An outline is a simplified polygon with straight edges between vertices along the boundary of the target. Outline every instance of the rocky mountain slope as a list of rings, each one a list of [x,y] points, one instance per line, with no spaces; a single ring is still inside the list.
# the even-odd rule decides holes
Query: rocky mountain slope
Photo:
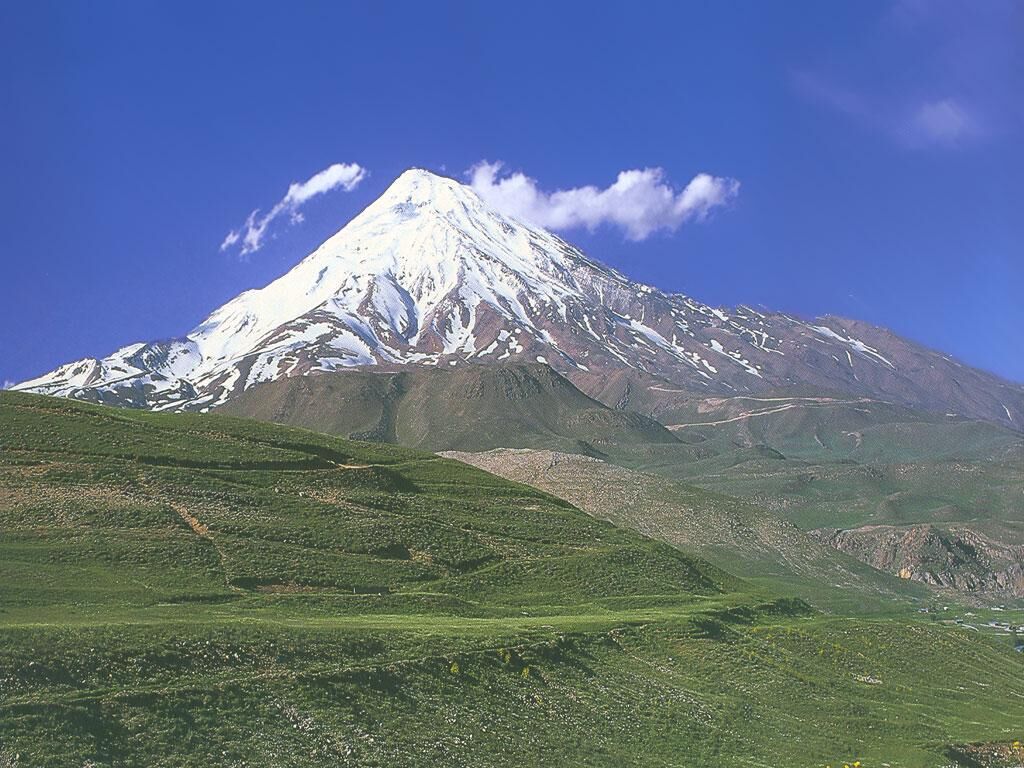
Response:
[[[942,527],[930,524],[906,526],[870,525],[854,529],[819,529],[811,533],[822,542],[853,556],[880,570],[896,574],[901,578],[917,581],[973,595],[1009,599],[1024,597],[1024,545],[1011,545],[985,535],[975,526],[963,524]]]
[[[556,235],[508,217],[487,206],[468,186],[415,168],[402,174],[380,198],[282,277],[262,289],[246,291],[217,310],[185,337],[166,341],[131,344],[102,359],[81,359],[15,387],[23,390],[141,408],[205,411],[262,382],[311,373],[370,365],[456,366],[510,360],[546,363],[566,375],[585,392],[609,404],[629,406],[631,400],[678,396],[679,392],[729,396],[797,388],[847,393],[998,422],[1019,429],[1024,425],[1024,389],[864,323],[828,316],[811,322],[746,307],[724,310],[638,283],[594,261]]]

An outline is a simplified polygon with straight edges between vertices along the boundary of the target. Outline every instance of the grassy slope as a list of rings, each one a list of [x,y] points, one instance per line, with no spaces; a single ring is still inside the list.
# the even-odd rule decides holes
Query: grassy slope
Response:
[[[993,425],[917,412],[874,401],[821,398],[753,400],[748,397],[689,402],[661,415],[687,447],[655,447],[635,452],[630,463],[694,482],[723,493],[757,500],[807,529],[823,526],[850,527],[866,524],[990,519],[1002,521],[1024,519],[1019,491],[1024,454],[1024,434]]]
[[[948,416],[917,412],[875,400],[825,394],[771,394],[761,397],[705,398],[661,387],[632,389],[630,404],[672,426],[675,436],[639,416],[604,408],[544,366],[466,366],[454,370],[412,369],[399,372],[347,371],[341,374],[286,379],[256,387],[223,407],[225,412],[434,450],[482,451],[499,447],[544,449],[598,456],[629,468],[642,469],[745,500],[804,529],[847,528],[881,524],[907,526],[929,523],[957,527],[1007,545],[1024,544],[1024,512],[1019,491],[1023,481],[1024,437],[1003,427]],[[980,599],[1006,600],[1003,592]]]
[[[754,502],[804,528],[853,527],[870,524],[961,523],[1011,523],[1010,536],[1024,535],[1024,512],[1019,493],[1024,463],[1024,436],[991,424],[914,411],[869,399],[814,394],[695,399],[692,393],[636,390],[633,406],[671,426],[678,441],[644,417],[603,408],[545,366],[465,366],[451,371],[419,369],[390,373],[351,370],[341,374],[285,379],[255,387],[222,407],[223,412],[430,450],[482,451],[497,448],[535,448],[601,456],[626,467],[651,471]],[[640,395],[659,397],[647,402]]]
[[[493,765],[526,764],[766,766],[832,764],[859,758],[863,765],[935,766],[950,742],[1019,738],[1024,706],[1019,685],[1024,659],[1002,643],[964,630],[911,620],[826,618],[749,593],[743,583],[696,558],[598,521],[544,494],[435,457],[389,446],[352,443],[294,429],[210,416],[175,416],[119,411],[33,396],[0,394],[0,765],[324,765]]]
[[[528,450],[498,450],[481,453],[454,453],[445,454],[511,480],[526,483],[565,500],[597,517],[660,539],[705,558],[771,591],[792,593],[829,612],[867,614],[896,611],[895,600],[908,610],[913,603],[933,596],[926,587],[887,575],[821,544],[792,524],[748,503],[653,474],[631,470],[589,457]]]
[[[957,583],[967,599],[993,602],[1020,601],[1020,588],[1014,576],[1024,542],[1024,435],[999,426],[954,417],[916,412],[872,400],[806,394],[794,397],[681,399],[661,414],[682,442],[675,446],[636,446],[614,460],[749,502],[804,529],[863,529],[862,538],[879,535],[879,526],[892,526],[893,537],[919,542],[922,526],[935,526],[936,535],[952,542],[990,541],[963,561],[942,551],[931,561],[927,550],[905,549],[890,562],[892,574],[907,566],[916,577]],[[877,562],[867,550],[850,549],[870,562]]]
[[[550,368],[540,364],[511,364],[507,365],[469,365],[448,370],[423,367],[391,372],[353,370],[342,373],[286,378],[256,386],[227,402],[220,412],[313,429],[350,438],[379,440],[427,450],[486,450],[497,447],[550,447],[601,456],[609,447],[641,443],[672,444],[677,440],[657,422],[637,414],[615,411],[591,399]]]

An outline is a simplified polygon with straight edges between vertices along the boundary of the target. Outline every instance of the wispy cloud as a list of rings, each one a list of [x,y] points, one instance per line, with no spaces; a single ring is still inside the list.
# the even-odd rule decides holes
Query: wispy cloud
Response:
[[[842,86],[814,71],[798,71],[793,73],[792,79],[793,85],[798,93],[809,101],[815,102],[838,112],[867,123],[875,123],[877,116],[866,101],[862,94]]]
[[[0,390],[6,390],[12,388],[16,383],[15,381],[4,379],[1,387],[0,385]]]
[[[679,192],[670,185],[661,167],[621,171],[614,183],[605,188],[586,186],[548,192],[541,190],[536,180],[520,172],[503,173],[501,162],[481,162],[468,171],[471,185],[485,201],[512,216],[554,230],[581,228],[593,230],[604,224],[620,228],[628,239],[639,241],[660,230],[674,231],[687,221],[704,219],[712,209],[727,204],[738,194],[739,182],[735,179],[698,174]]]
[[[302,182],[291,183],[284,197],[265,214],[261,215],[259,209],[254,210],[240,228],[232,230],[226,235],[220,247],[223,252],[241,244],[240,255],[244,256],[257,251],[262,247],[270,225],[281,216],[287,214],[292,225],[304,221],[300,208],[311,198],[339,188],[348,191],[355,189],[367,175],[366,169],[355,163],[335,163]]]
[[[810,73],[802,72],[794,75],[794,82],[798,90],[807,98],[853,119],[866,128],[885,135],[909,148],[952,148],[983,136],[985,131],[983,118],[962,100],[952,97],[916,101],[878,96],[872,99],[868,94],[849,89]]]
[[[982,131],[977,119],[966,106],[951,98],[922,103],[916,108],[907,123],[907,137],[912,142],[919,142],[932,145],[953,145],[979,135]]]
[[[794,75],[794,87],[806,99],[849,117],[861,126],[910,149],[951,149],[968,146],[1020,127],[1024,114],[1016,95],[1024,85],[1019,74],[1024,71],[1024,51],[1019,44],[1022,15],[1020,4],[1005,0],[993,0],[983,3],[965,3],[954,0],[897,0],[880,14],[872,31],[846,56],[829,48],[818,64],[804,67]]]

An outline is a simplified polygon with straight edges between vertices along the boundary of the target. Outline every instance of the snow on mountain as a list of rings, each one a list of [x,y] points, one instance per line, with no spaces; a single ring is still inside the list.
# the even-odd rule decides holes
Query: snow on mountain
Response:
[[[206,410],[263,381],[355,366],[416,364],[436,365],[543,360],[592,393],[608,388],[610,380],[628,373],[647,387],[668,384],[702,393],[735,394],[805,386],[879,396],[909,405],[944,409],[1019,425],[1024,424],[1024,390],[864,324],[827,317],[810,324],[782,314],[712,308],[681,294],[669,294],[636,282],[592,260],[556,235],[505,216],[485,204],[469,186],[414,168],[402,174],[382,196],[287,273],[260,290],[248,290],[215,311],[183,339],[126,346],[101,360],[80,359],[14,388],[153,409]]]

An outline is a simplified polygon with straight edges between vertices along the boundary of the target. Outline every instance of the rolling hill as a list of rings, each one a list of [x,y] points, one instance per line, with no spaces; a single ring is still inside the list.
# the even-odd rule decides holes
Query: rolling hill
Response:
[[[443,454],[498,475],[546,491],[599,518],[661,540],[719,565],[751,582],[767,587],[769,591],[794,593],[822,610],[866,612],[892,609],[893,601],[924,605],[932,593],[839,553],[791,523],[746,502],[657,475],[631,470],[590,457],[535,450],[492,450],[484,453],[450,452]]]
[[[677,400],[669,410],[656,411],[681,442],[676,446],[635,447],[626,461],[620,453],[614,460],[750,503],[813,534],[816,539],[894,575],[935,586],[972,600],[991,602],[1024,600],[1024,495],[1024,434],[998,425],[911,410],[870,399],[820,395],[775,395],[764,398],[746,397]]]
[[[602,458],[631,469],[642,470],[648,501],[679,481],[719,494],[718,507],[745,500],[773,530],[789,522],[813,533],[814,541],[790,537],[783,561],[802,558],[822,541],[890,574],[957,592],[973,600],[1004,601],[1024,598],[1021,570],[1024,566],[1024,435],[991,423],[912,410],[878,400],[830,395],[784,395],[701,398],[679,394],[642,414],[608,408],[587,397],[548,366],[505,364],[442,369],[407,367],[389,373],[373,368],[289,378],[257,385],[219,407],[221,412],[435,451],[481,452],[501,448],[528,448]],[[627,524],[651,534],[657,505],[639,505]],[[848,599],[864,599],[879,588],[846,576],[832,580],[853,587]],[[595,471],[603,464],[573,464],[594,482],[593,492],[615,482]],[[757,574],[750,548],[738,567],[743,574]],[[890,531],[888,554],[875,556],[881,531]],[[721,537],[719,523],[708,520],[707,539]],[[572,462],[566,455],[558,464],[565,469]],[[692,508],[692,492],[681,508]],[[571,501],[594,512],[577,497]],[[916,545],[929,541],[930,552]]]
[[[769,597],[702,559],[594,518],[553,496],[430,454],[223,416],[129,411],[17,393],[0,393],[0,763],[11,766],[419,765],[492,766],[557,762],[603,765],[694,766],[885,764],[905,768],[960,763],[960,756],[1020,739],[1024,708],[1017,687],[1024,661],[1005,638],[914,615],[823,616],[784,594]]]
[[[428,450],[486,450],[498,447],[553,447],[594,455],[636,444],[674,444],[678,440],[658,422],[638,414],[612,410],[586,396],[547,365],[529,364],[474,365],[448,369],[410,368],[383,373],[375,369],[287,378],[253,387],[225,403],[218,412],[309,428],[346,437],[387,442]]]

